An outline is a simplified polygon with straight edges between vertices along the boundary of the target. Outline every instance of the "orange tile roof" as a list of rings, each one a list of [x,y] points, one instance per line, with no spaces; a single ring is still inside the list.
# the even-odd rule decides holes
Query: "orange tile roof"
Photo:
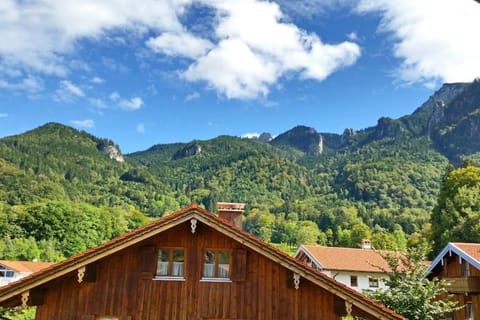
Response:
[[[6,268],[17,272],[26,273],[33,273],[39,271],[48,267],[54,264],[55,263],[46,262],[24,261],[23,261],[0,260],[0,265],[4,266]]]
[[[390,273],[391,269],[388,264],[379,251],[373,250],[350,248],[303,245],[303,248],[309,252],[311,256],[315,258],[322,268],[328,270],[356,271],[367,272],[383,272],[382,268]]]
[[[63,270],[79,266],[97,255],[100,255],[106,251],[117,246],[121,246],[147,233],[175,223],[175,221],[185,221],[184,218],[190,218],[193,216],[200,219],[200,216],[193,214],[198,213],[207,221],[239,236],[243,239],[242,244],[249,246],[263,252],[264,255],[269,254],[277,257],[282,258],[284,267],[302,270],[302,274],[311,280],[315,279],[325,285],[324,289],[330,288],[333,292],[338,292],[338,290],[353,300],[382,312],[386,319],[404,319],[401,315],[370,298],[331,278],[311,267],[295,259],[287,254],[227,221],[200,207],[195,202],[192,205],[166,216],[95,247],[73,256],[61,262],[54,264],[47,268],[23,278],[0,289],[0,300],[2,302],[3,296],[30,286],[41,285],[41,279],[59,273]]]
[[[480,262],[480,244],[478,243],[459,243],[453,242],[455,243],[451,243],[463,251],[471,257],[479,262]]]

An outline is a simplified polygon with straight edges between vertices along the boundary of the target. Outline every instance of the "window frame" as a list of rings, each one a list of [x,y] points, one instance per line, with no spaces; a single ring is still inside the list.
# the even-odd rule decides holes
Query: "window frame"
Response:
[[[356,275],[350,275],[350,286],[353,287],[358,287],[358,276]]]
[[[370,277],[368,278],[369,282],[369,288],[379,288],[379,279],[375,277]]]
[[[155,275],[154,279],[159,280],[168,280],[181,281],[185,281],[185,270],[187,262],[186,261],[187,254],[186,253],[186,248],[182,247],[158,247],[157,252],[157,263]],[[182,275],[173,275],[174,253],[176,251],[183,251],[183,258]],[[161,257],[161,251],[168,251],[168,257],[167,274],[163,275],[159,274],[159,260]]]
[[[15,276],[15,271],[12,270],[8,268],[1,266],[0,267],[0,278],[14,278]]]
[[[232,258],[233,254],[231,249],[217,248],[204,248],[202,251],[202,260],[201,277],[200,282],[232,282],[231,278],[232,276]],[[207,252],[214,252],[214,263],[213,272],[214,272],[213,276],[205,276],[205,257]],[[228,253],[228,276],[224,277],[219,276],[220,264],[220,253]]]

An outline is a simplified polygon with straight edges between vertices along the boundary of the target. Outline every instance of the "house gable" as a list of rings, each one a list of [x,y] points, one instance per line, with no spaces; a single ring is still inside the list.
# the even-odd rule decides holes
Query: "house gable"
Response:
[[[34,296],[38,297],[37,319],[46,319],[50,309],[65,310],[62,318],[81,319],[79,312],[89,311],[93,315],[110,315],[120,312],[122,317],[135,315],[136,319],[144,319],[154,309],[168,319],[193,319],[197,316],[207,318],[258,318],[260,312],[271,312],[266,318],[279,319],[304,319],[337,317],[342,312],[332,307],[342,305],[345,313],[350,307],[353,314],[365,314],[367,319],[402,319],[399,315],[371,300],[330,279],[317,271],[302,264],[276,249],[197,206],[191,206],[109,242],[80,254],[0,290],[0,305],[8,306],[22,304],[22,299],[31,305]],[[223,250],[231,253],[231,276],[229,281],[201,281],[204,249]],[[159,279],[155,278],[158,248],[183,248],[185,252],[184,279]],[[245,261],[244,269],[236,265]],[[74,301],[77,308],[68,307]],[[92,296],[102,301],[92,301]],[[130,296],[135,293],[135,302]]]

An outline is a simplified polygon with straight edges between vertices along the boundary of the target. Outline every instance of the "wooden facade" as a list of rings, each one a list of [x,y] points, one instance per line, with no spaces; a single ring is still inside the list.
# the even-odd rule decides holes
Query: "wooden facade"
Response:
[[[429,272],[428,277],[442,279],[446,281],[447,285],[447,289],[453,301],[457,301],[461,309],[449,315],[448,318],[454,320],[480,320],[480,262],[478,259],[480,256],[480,244],[462,243],[449,243],[435,259],[432,263],[427,271]]]
[[[313,269],[296,261],[241,230],[198,207],[193,206],[117,239],[81,254],[25,279],[0,291],[0,306],[37,305],[36,319],[68,319],[88,320],[105,319],[140,320],[159,319],[188,319],[192,320],[209,319],[338,319],[347,314],[361,316],[365,319],[402,319],[402,317],[356,292],[332,280]],[[158,276],[158,254],[161,249],[182,251],[181,276]],[[230,258],[222,277],[205,277],[205,252],[223,252]]]

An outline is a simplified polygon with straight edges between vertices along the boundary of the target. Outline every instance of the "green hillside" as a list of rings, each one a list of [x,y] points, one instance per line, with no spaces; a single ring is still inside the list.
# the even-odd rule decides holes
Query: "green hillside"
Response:
[[[468,84],[452,84],[444,86],[413,114],[398,119],[380,118],[375,126],[358,131],[347,129],[342,135],[317,132],[314,128],[298,126],[268,142],[227,136],[221,136],[211,140],[153,146],[149,149],[122,156],[115,143],[60,124],[50,123],[26,133],[0,139],[0,236],[0,258],[29,258],[59,259],[99,243],[147,221],[148,217],[159,217],[195,202],[214,212],[217,201],[237,201],[247,203],[244,228],[265,240],[286,246],[301,243],[317,243],[329,245],[357,246],[361,238],[370,237],[377,248],[404,248],[408,237],[413,241],[429,232],[430,215],[436,204],[441,181],[448,162],[459,164],[467,157],[475,161],[479,159],[480,111],[480,82]]]

